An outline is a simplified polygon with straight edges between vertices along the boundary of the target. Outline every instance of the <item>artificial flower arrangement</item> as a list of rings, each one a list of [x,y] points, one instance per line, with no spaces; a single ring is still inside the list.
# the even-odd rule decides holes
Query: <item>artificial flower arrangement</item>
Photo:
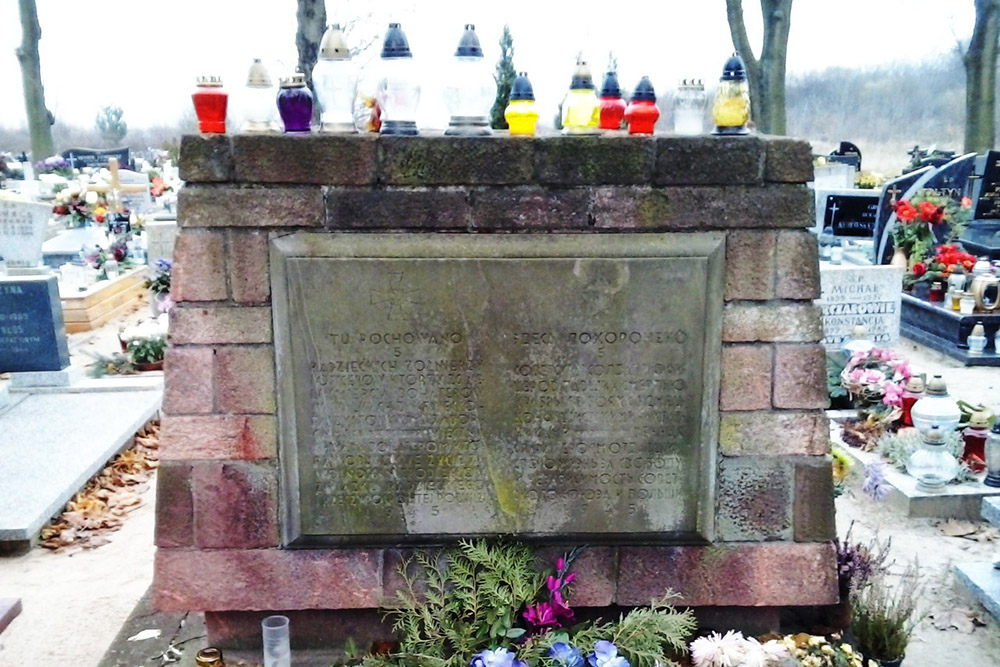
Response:
[[[907,381],[912,375],[908,362],[892,350],[879,348],[873,348],[866,352],[857,352],[852,355],[841,373],[841,384],[849,393],[856,406],[883,422],[893,422],[902,415],[902,395]]]
[[[68,179],[73,177],[74,171],[67,160],[61,156],[55,155],[35,163],[34,167],[37,174],[57,174]]]
[[[123,330],[119,335],[120,340],[124,343],[126,352],[132,364],[137,366],[141,364],[153,364],[163,360],[167,342],[168,322],[168,316],[164,313],[155,319],[144,321]]]
[[[944,236],[947,241],[957,239],[964,230],[969,218],[971,201],[966,197],[957,202],[952,197],[936,195],[926,190],[911,199],[898,201],[895,205],[896,224],[893,230],[894,247],[903,250],[912,264],[922,260],[926,257],[937,242],[935,228],[946,223],[948,231]]]
[[[919,282],[929,283],[946,281],[951,274],[958,272],[967,274],[971,272],[976,261],[976,257],[962,250],[960,244],[941,244],[935,249],[933,257],[930,257],[923,261],[913,263],[904,277],[904,286],[911,286]]]
[[[156,260],[151,268],[151,272],[144,282],[144,286],[157,296],[164,296],[169,294],[171,285],[172,263],[166,259],[160,258]]]
[[[59,216],[67,216],[66,223],[68,227],[83,227],[92,222],[103,223],[108,215],[108,202],[104,196],[95,191],[89,191],[83,192],[78,184],[72,184],[55,193],[56,203],[53,207],[53,214]]]
[[[522,543],[477,541],[461,541],[455,546],[436,553],[418,552],[398,568],[404,584],[386,613],[399,640],[397,649],[386,654],[370,654],[361,659],[364,667],[680,667],[675,657],[684,653],[686,639],[697,625],[692,611],[675,611],[666,599],[621,615],[617,620],[576,623],[568,600],[576,574],[569,571],[580,550],[574,550],[556,560],[553,570],[545,576],[536,570],[534,553]]]

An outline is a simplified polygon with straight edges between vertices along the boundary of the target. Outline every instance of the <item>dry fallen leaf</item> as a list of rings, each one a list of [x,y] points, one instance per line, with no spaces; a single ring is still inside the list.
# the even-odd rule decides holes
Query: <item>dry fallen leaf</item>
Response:
[[[962,537],[971,535],[977,532],[979,528],[977,524],[967,521],[950,519],[939,526],[944,535],[952,537]]]
[[[969,608],[954,608],[949,610],[945,610],[932,614],[933,618],[933,625],[940,630],[946,630],[955,629],[962,633],[969,634],[973,632],[976,626],[983,626],[984,624]]]
[[[127,638],[128,642],[136,641],[140,641],[159,637],[161,633],[161,629],[145,629]]]

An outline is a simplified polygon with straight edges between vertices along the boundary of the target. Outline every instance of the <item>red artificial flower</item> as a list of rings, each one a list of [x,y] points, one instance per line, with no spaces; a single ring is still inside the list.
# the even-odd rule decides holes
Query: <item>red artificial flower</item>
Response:
[[[158,196],[162,195],[165,190],[167,186],[163,181],[161,177],[153,177],[151,180],[151,194],[154,196]]]
[[[911,222],[915,219],[916,213],[916,208],[911,205],[907,200],[899,201],[896,206],[896,214],[899,219],[904,222]]]
[[[933,222],[934,219],[938,211],[938,207],[932,203],[927,201],[923,201],[918,203],[918,212],[921,220],[929,222]]]
[[[960,204],[962,208],[967,208],[971,207],[971,199],[968,197],[962,197],[960,201]]]
[[[914,275],[918,277],[926,273],[927,268],[924,263],[918,262],[913,265],[911,270]]]

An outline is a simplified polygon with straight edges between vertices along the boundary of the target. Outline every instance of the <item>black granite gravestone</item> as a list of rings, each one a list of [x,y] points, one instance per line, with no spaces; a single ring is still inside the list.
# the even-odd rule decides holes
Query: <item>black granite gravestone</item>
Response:
[[[55,276],[25,276],[21,277],[0,277],[0,372],[22,372],[59,371],[69,365],[69,355],[57,282]]]
[[[864,191],[854,194],[830,194],[826,197],[824,217],[824,228],[831,227],[834,235],[840,237],[852,237],[871,238],[876,224],[878,205],[878,195],[873,191]]]
[[[990,151],[976,158],[972,199],[973,205],[973,219],[960,240],[967,251],[980,256],[988,256],[992,259],[1000,259],[1000,151]]]
[[[120,166],[124,168],[130,168],[131,162],[130,150],[127,146],[122,148],[102,150],[83,148],[72,148],[65,151],[61,154],[69,163],[71,167],[80,168],[90,167],[99,169],[107,166],[109,158],[117,158]]]

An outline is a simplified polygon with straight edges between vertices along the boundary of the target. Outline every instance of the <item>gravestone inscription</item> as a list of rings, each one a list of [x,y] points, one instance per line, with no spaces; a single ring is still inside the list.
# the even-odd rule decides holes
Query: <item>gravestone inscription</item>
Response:
[[[1000,220],[1000,151],[989,151],[976,158],[975,174],[976,178],[973,189],[973,220]]]
[[[69,163],[71,167],[81,169],[86,167],[98,169],[107,167],[109,158],[116,158],[122,167],[127,168],[131,163],[130,150],[127,146],[122,148],[101,150],[100,149],[78,148],[68,149],[61,154]]]
[[[271,259],[281,435],[286,542],[297,545],[428,541],[456,535],[500,534],[565,539],[655,536],[686,541],[710,540],[717,409],[724,249],[721,235],[707,233],[632,236],[458,237],[299,234],[272,241]]]
[[[900,328],[902,268],[887,266],[839,266],[824,264],[820,270],[821,298],[817,303],[821,306],[824,344],[829,350],[838,350],[845,340],[850,337],[855,326],[863,325],[872,341],[881,347],[886,347],[894,344],[899,335]]]
[[[6,199],[0,199],[0,253],[9,267],[33,268],[40,263],[42,256],[42,246],[51,212],[51,205],[37,202]]]
[[[0,372],[20,372],[59,371],[70,364],[57,281],[54,276],[25,276],[20,278],[0,277]]]
[[[852,193],[832,194],[827,195],[824,212],[824,227],[832,228],[834,236],[840,236],[870,238],[875,228],[878,206],[878,194],[870,190],[866,190]]]

